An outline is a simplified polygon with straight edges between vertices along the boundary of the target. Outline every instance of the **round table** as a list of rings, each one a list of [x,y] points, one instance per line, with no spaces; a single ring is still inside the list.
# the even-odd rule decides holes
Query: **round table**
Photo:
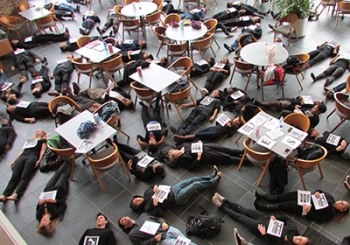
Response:
[[[270,64],[279,64],[283,62],[288,58],[289,54],[287,50],[281,45],[278,43],[276,43],[276,52],[274,57],[271,62],[268,62],[267,58],[266,57],[265,48],[266,44],[271,44],[267,42],[254,42],[243,47],[240,53],[241,58],[246,62],[257,66],[266,66]]]
[[[135,3],[131,3],[123,7],[121,11],[122,15],[133,18],[134,17],[140,17],[145,16],[152,13],[156,11],[158,7],[157,6],[155,3],[151,2],[133,2]]]
[[[202,22],[201,27],[201,29],[195,29],[191,27],[191,25],[186,26],[185,25],[183,30],[182,31],[181,26],[175,28],[170,26],[168,27],[167,28],[165,33],[168,38],[173,40],[180,41],[190,41],[195,40],[204,36],[207,32],[207,28]]]

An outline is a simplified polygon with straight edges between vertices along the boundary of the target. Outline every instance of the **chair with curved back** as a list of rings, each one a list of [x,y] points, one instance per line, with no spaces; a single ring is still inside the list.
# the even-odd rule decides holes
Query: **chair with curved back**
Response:
[[[98,67],[94,64],[90,62],[84,63],[83,62],[83,58],[79,57],[81,58],[74,58],[72,61],[73,65],[74,64],[77,71],[77,74],[78,78],[77,83],[80,84],[80,78],[81,74],[84,74],[89,76],[90,77],[89,84],[89,88],[91,88],[93,73],[94,71],[98,69]]]
[[[117,33],[119,30],[119,29],[121,22],[120,20],[123,18],[124,18],[124,17],[121,12],[121,11],[124,6],[122,5],[115,5],[114,8],[115,13],[117,14],[118,20],[116,31]]]
[[[124,0],[124,4],[127,5],[134,2],[140,2],[140,0]]]
[[[169,70],[173,69],[175,73],[176,73],[182,76],[186,76],[192,84],[193,85],[198,89],[198,88],[194,82],[190,77],[191,67],[192,69],[193,63],[190,57],[181,57],[175,61],[170,65],[169,65],[167,69]]]
[[[19,17],[3,15],[3,16],[0,17],[0,22],[7,30],[8,35],[10,35],[10,31],[15,31],[19,39],[21,39],[21,36],[19,32],[20,31],[21,31],[24,27],[26,31],[28,36],[29,36],[29,33],[27,27],[27,23],[20,18]]]
[[[246,91],[250,81],[252,74],[254,70],[254,65],[251,64],[240,60],[238,56],[234,57],[233,58],[234,64],[234,68],[229,83],[231,84],[235,73],[237,72],[241,74],[243,76],[247,76],[248,78],[247,82],[244,90]]]
[[[71,169],[70,180],[73,180],[74,174],[75,163],[76,157],[76,153],[75,155],[76,148],[72,147],[70,148],[58,149],[60,148],[55,148],[47,144],[47,146],[50,150],[54,152],[59,156],[59,160],[60,162],[64,161],[68,161],[71,163],[72,167]]]
[[[163,25],[162,18],[161,20],[161,15],[162,11],[158,9],[158,10],[153,13],[150,14],[146,16],[146,22],[151,29],[154,34],[155,34],[154,31],[153,27],[155,26],[159,26],[160,24]]]
[[[34,5],[32,6],[33,5],[29,4],[29,2],[24,2],[20,4],[19,9],[22,12],[31,8],[32,7],[36,7]],[[23,17],[20,17],[31,27],[29,28],[33,29],[31,25],[31,21],[30,21],[27,19]]]
[[[274,41],[278,33],[288,37],[288,48],[290,45],[291,34],[292,36],[293,32],[297,41],[298,39],[298,37],[296,31],[296,25],[298,20],[298,16],[297,15],[293,13],[289,13],[288,15],[278,20],[275,25],[274,32]]]
[[[338,24],[340,15],[342,15],[342,17],[340,18],[344,19],[344,14],[350,14],[350,2],[344,1],[337,1],[337,5],[338,5],[336,13],[336,27]]]
[[[135,19],[128,19],[122,18],[120,20],[123,25],[123,32],[122,37],[124,41],[124,33],[127,31],[130,37],[130,32],[136,32],[137,34],[137,40],[139,40],[139,34],[140,24],[139,20]]]
[[[178,9],[180,9],[181,2],[183,2],[183,6],[185,10],[185,8],[186,4],[191,3],[197,3],[197,8],[200,8],[200,0],[179,0],[178,3]]]
[[[238,172],[241,168],[246,156],[248,160],[262,168],[262,172],[258,180],[257,185],[258,186],[259,186],[266,172],[267,171],[271,161],[274,154],[272,151],[266,152],[259,152],[252,149],[251,148],[252,141],[250,138],[246,138],[243,142],[243,145],[245,149],[238,167]]]
[[[180,22],[181,20],[181,18],[179,14],[178,14],[173,13],[168,15],[164,18],[163,22],[163,26],[167,27],[169,23],[173,21],[176,22]]]
[[[188,50],[188,44],[187,42],[180,44],[173,44],[168,42],[167,44],[166,42],[167,48],[167,58],[169,61],[169,56],[173,59],[174,56],[186,56],[186,54]]]
[[[253,116],[256,115],[260,112],[263,111],[261,108],[254,105],[246,105],[241,109],[240,116],[241,125],[247,124],[245,123],[250,120],[252,117],[251,118],[248,116],[253,115]],[[244,134],[240,134],[240,135],[236,140],[235,142],[238,143],[238,142],[241,138],[243,135]],[[250,112],[248,111],[253,111],[253,113],[247,113],[245,112]]]
[[[154,33],[156,37],[160,42],[160,45],[157,52],[156,57],[158,57],[161,47],[162,49],[164,45],[167,45],[165,44],[171,41],[166,37],[165,32],[166,32],[166,28],[163,26],[157,26],[156,28],[155,26]]]
[[[180,92],[173,93],[169,93],[169,94],[165,96],[165,100],[166,104],[167,105],[169,101],[174,105],[182,121],[184,121],[184,118],[179,108],[180,108],[181,103],[180,105],[178,102],[183,102],[186,98],[190,97],[191,100],[194,104],[195,102],[195,101],[191,93],[192,84],[190,84],[190,86],[184,90]],[[166,109],[168,117],[169,117],[169,113],[168,108],[166,105]]]
[[[68,104],[75,108],[78,112],[82,112],[82,109],[74,100],[67,96],[59,96],[50,100],[50,101],[48,104],[48,109],[54,118],[56,117],[56,114],[55,109],[58,104]],[[58,123],[55,119],[55,125],[57,128]]]
[[[54,14],[50,14],[50,15],[44,17],[36,20],[35,21],[39,29],[40,33],[45,33],[45,29],[49,28],[50,30],[51,31],[52,31],[52,27],[54,27],[57,34],[58,32],[59,34],[59,30],[56,24],[56,21],[54,17]]]
[[[158,7],[158,10],[160,10],[162,14],[163,4],[163,0],[152,0],[151,2],[155,3]]]
[[[104,192],[106,192],[106,189],[100,178],[100,175],[105,172],[110,170],[118,164],[118,165],[122,165],[125,172],[129,179],[130,180],[131,179],[130,174],[127,168],[125,163],[120,154],[118,148],[115,143],[112,143],[110,147],[104,149],[96,153],[91,155],[89,153],[87,157],[91,168],[101,187]]]
[[[252,34],[248,33],[241,35],[238,37],[238,50],[237,54],[238,56],[243,47],[249,44],[254,42],[258,42],[258,41]]]
[[[306,53],[302,54],[294,54],[300,59],[300,63],[297,64],[284,66],[285,73],[283,74],[290,74],[295,75],[301,89],[302,91],[303,89],[303,87],[299,79],[298,75],[301,74],[303,79],[304,79],[304,75],[303,73],[304,69],[304,65],[309,61],[310,57],[310,55]]]
[[[220,47],[220,46],[214,36],[218,22],[216,19],[208,19],[203,22],[203,24],[208,28],[207,33],[209,33],[213,34],[212,39],[216,44],[219,49]]]
[[[332,11],[331,15],[333,18],[334,14],[335,10],[336,12],[337,2],[339,1],[335,0],[321,0],[317,6],[316,5],[315,12],[317,13],[317,17],[316,21],[318,18],[327,7],[328,7],[328,12],[331,7],[333,8]],[[321,6],[322,6],[322,10],[318,12],[317,9]]]
[[[77,46],[80,48],[86,45],[90,42],[91,38],[90,36],[82,36],[78,38],[76,44],[77,42]]]
[[[148,108],[148,112],[149,114],[152,103],[153,99],[157,94],[156,92],[146,87],[145,87],[139,83],[134,81],[135,82],[131,82],[130,87],[131,88],[135,91],[136,95],[135,97],[134,108],[135,109],[138,97],[141,100],[147,101],[149,104]]]
[[[348,101],[349,95],[345,93],[338,92],[334,94],[335,102],[335,109],[333,110],[327,115],[327,120],[335,111],[340,118],[340,122],[329,132],[334,132],[341,124],[350,119],[350,102]]]
[[[110,43],[112,46],[116,46],[117,40],[115,38],[111,37],[108,37],[102,41],[108,44]]]
[[[280,98],[284,98],[284,75],[282,75],[282,81],[276,81],[276,82],[269,80],[270,81],[265,81],[265,71],[260,71],[260,85],[259,83],[258,87],[261,88],[262,96],[262,101],[264,101],[264,87],[269,86],[274,86],[281,87],[282,93],[282,97]],[[284,70],[282,70],[282,74],[284,74]]]
[[[190,48],[192,61],[193,59],[193,52],[194,50],[198,50],[204,60],[206,59],[204,55],[205,52],[210,48],[212,51],[214,55],[215,58],[216,56],[216,55],[211,45],[212,39],[213,34],[208,34],[207,36],[203,38],[191,43]]]
[[[301,113],[291,113],[284,118],[284,122],[301,130],[307,133],[310,128],[310,121],[308,117],[305,114]]]
[[[122,58],[122,54],[119,54],[119,55],[111,59],[107,60],[102,63],[102,67],[106,72],[111,80],[114,82],[116,82],[113,77],[113,75],[114,73],[119,72],[124,68],[124,64]]]
[[[294,157],[288,157],[288,164],[297,170],[301,180],[304,190],[307,190],[306,185],[304,179],[304,175],[309,172],[311,172],[316,169],[316,165],[318,167],[321,178],[323,178],[323,172],[320,163],[323,159],[325,159],[328,153],[327,149],[322,146],[319,147],[321,147],[323,151],[323,155],[320,157],[316,159],[312,160],[306,160]]]

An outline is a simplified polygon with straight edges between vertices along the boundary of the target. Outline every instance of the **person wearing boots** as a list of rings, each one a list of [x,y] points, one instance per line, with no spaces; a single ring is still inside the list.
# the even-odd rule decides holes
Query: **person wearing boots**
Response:
[[[311,194],[320,199],[321,194],[324,194],[328,204],[328,206],[324,208],[316,210],[313,203],[313,199],[311,198],[311,205],[303,204],[303,206],[298,205],[298,191],[284,193],[280,195],[266,194],[262,194],[256,191],[255,192],[256,199],[254,203],[255,207],[260,210],[272,210],[287,211],[297,215],[304,216],[308,219],[314,221],[321,223],[325,222],[330,221],[334,218],[338,222],[340,223],[344,221],[349,212],[349,203],[342,200],[336,201],[332,195],[321,190],[317,190]],[[268,201],[266,203],[262,201]]]
[[[118,25],[119,18],[118,18],[117,14],[114,9],[114,8],[111,9],[109,9],[107,13],[106,21],[102,29],[101,28],[97,26],[96,28],[99,33],[101,36],[106,32],[108,28],[112,27],[114,35],[115,34],[117,33],[117,29],[116,25]]]
[[[152,117],[148,111],[148,107],[141,102],[139,103],[142,107],[142,111],[141,116],[146,133],[145,137],[143,137],[139,135],[137,136],[137,140],[140,146],[144,148],[148,148],[149,152],[153,153],[157,151],[159,146],[164,142],[166,137],[168,134],[168,130],[163,130],[162,119],[160,115],[160,108],[159,104],[160,98],[157,98],[155,106],[153,109],[153,113]]]
[[[79,31],[81,35],[89,35],[89,34],[91,30],[95,24],[95,23],[99,23],[101,22],[99,17],[98,17],[96,12],[92,11],[87,11],[87,12],[83,14],[82,21],[83,19],[82,28],[79,28]]]
[[[236,203],[230,201],[218,193],[215,193],[212,199],[213,203],[220,209],[230,217],[243,225],[253,234],[258,237],[263,239],[269,245],[286,244],[290,244],[307,245],[311,244],[309,239],[300,235],[295,224],[285,216],[276,216],[272,215],[270,216],[256,210],[246,208]],[[281,235],[280,237],[267,233],[267,229],[271,221],[271,220],[281,220],[284,224]]]
[[[165,191],[156,185],[150,187],[145,191],[143,196],[135,195],[131,201],[130,207],[133,211],[138,212],[142,211],[153,214],[153,215],[162,217],[164,211],[177,206],[183,205],[189,202],[190,198],[198,192],[206,189],[215,187],[220,179],[222,174],[214,164],[214,170],[212,174],[206,176],[196,177],[191,178],[181,181],[170,188],[170,190],[167,195],[167,198],[162,201],[159,200],[158,194]]]

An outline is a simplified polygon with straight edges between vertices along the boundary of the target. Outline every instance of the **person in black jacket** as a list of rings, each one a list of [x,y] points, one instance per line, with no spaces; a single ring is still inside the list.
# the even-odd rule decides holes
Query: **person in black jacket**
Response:
[[[32,101],[34,102],[29,102],[29,105],[25,106],[21,105],[20,106],[16,105],[12,105],[7,107],[7,112],[9,115],[11,120],[15,119],[22,122],[35,123],[37,119],[51,116],[51,114],[49,110],[48,109],[48,103],[46,102]]]
[[[120,86],[127,85],[131,83],[132,79],[129,78],[129,76],[137,71],[137,67],[142,66],[140,67],[145,68],[149,66],[153,59],[153,55],[152,55],[148,53],[144,53],[142,59],[140,59],[130,62],[124,66],[124,70],[123,79],[117,82],[118,85]]]
[[[14,72],[15,68],[19,68],[21,76],[20,81],[25,83],[28,79],[28,69],[31,74],[34,77],[38,75],[38,71],[34,68],[35,63],[39,63],[41,59],[37,58],[32,52],[21,49],[14,47],[13,67],[12,65],[10,69]]]
[[[340,46],[340,44],[334,41],[327,41],[317,46],[317,49],[309,52],[310,58],[307,63],[306,62],[305,68],[309,68],[319,62],[327,58],[328,57],[332,57],[336,56],[339,52]]]
[[[3,119],[1,122],[2,127],[0,129],[0,155],[1,155],[8,152],[12,146],[17,134],[12,126],[10,121],[7,119]]]
[[[43,192],[56,191],[56,198],[44,198],[39,201],[36,208],[36,218],[39,222],[38,227],[38,233],[42,235],[48,235],[52,233],[55,229],[58,222],[63,215],[66,209],[66,204],[65,199],[68,193],[69,182],[69,178],[71,170],[71,162],[65,161],[59,168],[47,183],[45,187]]]
[[[98,17],[96,12],[92,11],[87,11],[87,12],[83,14],[82,21],[83,19],[82,28],[79,28],[79,31],[81,35],[89,35],[89,34],[91,30],[95,24],[95,23],[99,23],[101,22],[99,17]]]
[[[120,40],[116,43],[116,47],[120,49],[122,51],[132,51],[141,49],[145,49],[147,46],[147,45],[146,41],[142,40],[138,40],[134,39],[135,40],[131,40],[131,42],[128,40]]]
[[[52,95],[57,96],[62,92],[63,95],[66,95],[68,91],[67,90],[69,83],[71,75],[74,69],[74,64],[72,63],[72,59],[74,58],[73,54],[69,53],[68,53],[66,57],[67,60],[63,62],[58,64],[54,69],[53,73],[51,75],[51,79],[54,78],[55,80],[55,88],[53,92],[49,92],[49,95]]]
[[[306,237],[300,236],[296,226],[287,217],[283,216],[279,216],[275,217],[274,215],[268,216],[263,213],[253,209],[249,209],[228,200],[224,197],[217,193],[216,192],[212,199],[214,204],[230,217],[244,225],[252,234],[261,238],[269,245],[295,244],[302,245],[307,245],[311,244],[309,239]],[[276,220],[276,219],[284,223],[282,230],[281,236],[277,236],[269,234],[267,232],[268,227],[271,221]]]
[[[324,194],[328,204],[328,206],[324,208],[316,210],[315,208],[315,204],[313,204],[313,200],[311,197],[311,205],[304,204],[303,206],[298,205],[298,193],[297,191],[286,193],[280,195],[266,194],[264,195],[256,191],[255,192],[256,200],[254,204],[257,209],[268,210],[276,210],[287,211],[297,215],[304,216],[308,219],[321,223],[331,221],[334,217],[337,222],[342,222],[349,212],[349,203],[343,200],[335,201],[334,197],[330,194],[321,190],[316,190],[313,194],[318,199],[322,193]],[[269,203],[267,204],[261,201],[262,200],[265,200]]]
[[[156,216],[163,216],[163,211],[167,210],[175,206],[183,205],[187,203],[193,195],[200,191],[216,186],[218,182],[221,177],[222,173],[218,171],[218,167],[214,166],[214,172],[210,175],[198,177],[194,177],[186,180],[181,181],[170,188],[170,192],[168,192],[167,196],[161,203],[157,194],[164,192],[163,190],[159,189],[157,185],[149,187],[145,192],[143,196],[138,195],[134,196],[130,203],[130,208],[136,212],[143,211],[150,213]],[[157,195],[154,197],[152,196]]]
[[[203,75],[209,72],[209,70],[215,63],[215,59],[212,57],[206,60],[203,60],[203,62],[198,62],[194,63],[192,67],[191,66],[190,77],[192,78],[198,76]]]
[[[81,245],[91,244],[106,245],[116,245],[116,240],[113,231],[108,228],[108,221],[109,223],[107,216],[101,213],[98,213],[96,217],[96,227],[91,229],[87,229],[84,233],[80,239],[78,244]],[[95,237],[98,237],[98,244],[97,242],[97,238]]]
[[[115,34],[117,33],[117,26],[119,19],[115,10],[112,8],[107,11],[107,14],[106,21],[102,29],[101,28],[97,26],[96,28],[100,35],[103,35],[104,32],[106,32],[108,28],[112,27],[114,35]]]
[[[123,160],[128,163],[127,164],[128,168],[131,174],[132,174],[137,178],[143,181],[148,181],[152,180],[159,175],[162,180],[165,177],[164,168],[163,164],[154,159],[145,167],[140,167],[138,164],[139,161],[144,158],[147,154],[147,153],[131,147],[127,145],[122,144],[115,141],[116,144],[121,155]]]

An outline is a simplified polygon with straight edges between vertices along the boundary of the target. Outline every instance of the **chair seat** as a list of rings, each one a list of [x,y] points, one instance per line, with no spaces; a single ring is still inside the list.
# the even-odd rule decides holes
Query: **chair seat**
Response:
[[[266,160],[262,161],[259,161],[253,158],[248,154],[246,156],[248,160],[252,163],[256,165],[263,166],[266,164]]]
[[[314,166],[310,168],[300,168],[300,169],[302,173],[306,173],[314,171],[316,169],[317,165]],[[296,165],[292,162],[288,163],[294,168],[296,169]]]
[[[343,113],[338,110],[336,110],[336,114],[341,118],[347,118],[345,117],[349,116]],[[350,117],[347,119],[350,120]]]
[[[134,30],[139,27],[139,25],[136,25],[132,26],[126,26],[123,28],[127,31],[130,30]]]
[[[276,26],[275,31],[286,35],[289,34],[291,25],[282,25],[277,27]]]
[[[90,158],[95,159],[93,160],[101,159],[110,155],[114,152],[114,148],[113,147],[109,147],[92,155],[90,155]]]
[[[186,51],[184,51],[180,50],[182,51],[169,51],[169,55],[172,55],[170,56],[175,55],[173,56],[180,55],[186,53]]]

